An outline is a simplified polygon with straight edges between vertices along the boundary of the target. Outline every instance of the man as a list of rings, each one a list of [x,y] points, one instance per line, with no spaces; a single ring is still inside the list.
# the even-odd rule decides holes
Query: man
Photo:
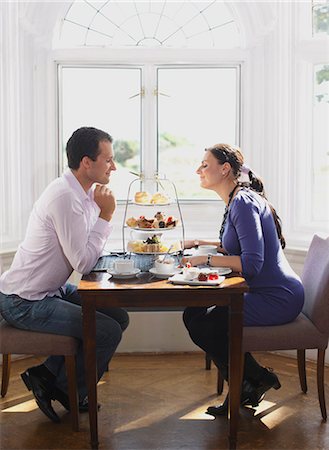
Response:
[[[112,137],[103,131],[90,127],[83,127],[74,132],[68,142],[66,149],[69,167],[62,176],[51,183],[35,204],[29,220],[25,238],[18,249],[10,269],[0,277],[0,311],[5,320],[14,327],[29,330],[72,336],[79,340],[77,359],[77,377],[80,411],[88,411],[87,389],[85,380],[82,341],[82,324],[80,299],[75,287],[65,283],[74,269],[82,274],[89,273],[96,263],[101,254],[112,227],[110,223],[116,207],[116,201],[111,191],[105,186],[109,181],[111,171],[117,170],[113,159]],[[43,364],[30,368],[21,375],[28,389],[32,390],[39,408],[55,423],[61,421],[51,405],[51,400],[58,400],[65,408],[69,410],[64,356],[50,356]],[[122,332],[128,325],[129,321],[127,312],[119,308],[100,309],[96,316],[97,324],[96,338],[98,379],[103,375],[121,339]]]

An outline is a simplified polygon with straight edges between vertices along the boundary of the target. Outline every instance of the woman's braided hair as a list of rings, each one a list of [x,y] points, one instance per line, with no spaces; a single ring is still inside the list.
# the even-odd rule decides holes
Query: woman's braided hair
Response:
[[[206,149],[206,151],[210,151],[214,157],[218,160],[221,165],[227,162],[230,164],[234,176],[237,181],[241,174],[241,170],[244,162],[243,154],[239,148],[226,144],[221,143]],[[273,206],[268,202],[262,180],[258,177],[250,170],[248,171],[249,182],[239,182],[240,186],[249,188],[261,195],[268,203],[273,216],[281,246],[284,250],[286,244],[285,239],[282,233],[282,224],[281,220]]]

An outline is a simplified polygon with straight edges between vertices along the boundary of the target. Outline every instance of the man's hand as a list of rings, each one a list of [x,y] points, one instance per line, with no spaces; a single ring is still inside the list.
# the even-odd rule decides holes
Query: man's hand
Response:
[[[116,200],[114,196],[110,190],[104,185],[96,185],[94,192],[94,200],[101,210],[99,216],[105,220],[109,221],[111,220],[116,207]]]

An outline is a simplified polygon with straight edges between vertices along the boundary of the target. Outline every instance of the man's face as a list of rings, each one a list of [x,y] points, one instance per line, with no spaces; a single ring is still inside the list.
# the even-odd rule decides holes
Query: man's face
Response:
[[[113,152],[112,145],[108,140],[104,140],[99,142],[99,153],[97,157],[96,161],[90,160],[90,165],[88,169],[88,177],[93,183],[108,184],[109,182],[111,171],[116,170],[116,166],[113,157],[114,157]]]

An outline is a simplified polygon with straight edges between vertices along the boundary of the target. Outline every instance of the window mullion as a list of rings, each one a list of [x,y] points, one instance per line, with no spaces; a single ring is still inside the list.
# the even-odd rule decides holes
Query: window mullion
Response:
[[[152,177],[157,169],[157,110],[156,97],[154,94],[156,83],[156,71],[153,65],[148,64],[143,67],[142,83],[145,90],[145,94],[142,101],[142,170],[146,177]]]

